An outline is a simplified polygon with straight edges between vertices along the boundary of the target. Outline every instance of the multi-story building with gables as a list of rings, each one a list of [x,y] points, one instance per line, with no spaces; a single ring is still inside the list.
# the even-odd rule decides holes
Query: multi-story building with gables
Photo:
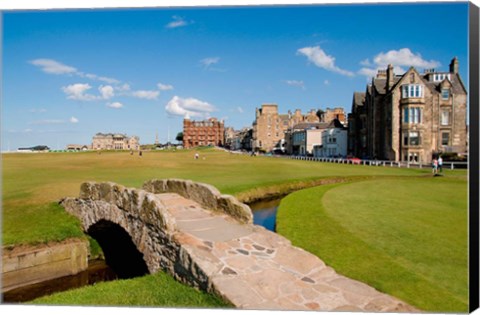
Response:
[[[206,146],[210,145],[215,146],[224,146],[225,142],[225,130],[223,121],[219,121],[215,118],[211,118],[206,120],[200,121],[195,121],[185,118],[183,124],[183,145],[186,149],[199,146]]]
[[[367,87],[365,93],[355,92],[353,97],[352,112],[349,116],[349,154],[364,158],[372,158],[423,163],[428,163],[432,160],[432,156],[444,152],[466,153],[467,149],[467,128],[466,124],[467,92],[459,74],[459,62],[455,57],[450,64],[448,72],[437,72],[433,69],[427,70],[421,74],[413,66],[402,75],[394,75],[393,66],[389,65],[386,70],[381,70]]]
[[[125,134],[113,133],[109,133],[105,134],[101,133],[97,133],[92,140],[92,149],[95,150],[139,150],[140,148],[139,137],[135,136],[129,137]]]

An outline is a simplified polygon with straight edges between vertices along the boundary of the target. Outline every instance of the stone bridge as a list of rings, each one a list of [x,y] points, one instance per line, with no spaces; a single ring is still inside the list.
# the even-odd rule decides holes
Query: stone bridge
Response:
[[[179,280],[192,286],[218,295],[238,308],[244,309],[345,311],[418,312],[418,310],[395,298],[379,292],[367,285],[338,274],[315,256],[291,244],[287,239],[252,223],[252,213],[248,206],[239,202],[232,196],[222,195],[213,186],[184,180],[169,179],[147,181],[141,189],[128,188],[111,182],[101,183],[89,182],[82,184],[79,198],[66,198],[60,202],[66,210],[80,219],[85,232],[96,238],[104,251],[107,262],[121,277],[130,277],[164,270]]]

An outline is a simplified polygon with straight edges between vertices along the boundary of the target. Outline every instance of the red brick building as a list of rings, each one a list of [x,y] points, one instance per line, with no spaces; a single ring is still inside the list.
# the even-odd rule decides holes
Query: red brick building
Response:
[[[183,144],[184,148],[190,148],[200,146],[206,146],[210,145],[217,146],[223,146],[225,142],[224,130],[224,122],[219,121],[215,118],[211,118],[206,120],[200,121],[195,121],[188,119],[184,119],[183,132]]]

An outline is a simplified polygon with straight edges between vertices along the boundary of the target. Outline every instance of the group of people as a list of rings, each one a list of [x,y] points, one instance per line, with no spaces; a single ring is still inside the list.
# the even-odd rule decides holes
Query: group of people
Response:
[[[432,160],[432,172],[434,175],[442,172],[443,170],[442,168],[443,164],[443,160],[441,156],[437,157],[439,158],[435,157]]]

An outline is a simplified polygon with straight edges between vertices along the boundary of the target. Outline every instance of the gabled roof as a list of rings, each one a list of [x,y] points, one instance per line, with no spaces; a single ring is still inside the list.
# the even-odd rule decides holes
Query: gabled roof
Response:
[[[329,123],[320,122],[316,123],[310,123],[302,122],[304,123],[300,123],[294,126],[292,129],[296,130],[315,129],[325,129],[328,127]]]
[[[329,123],[328,128],[338,128],[343,129],[345,128],[343,124],[337,119],[334,119]]]

